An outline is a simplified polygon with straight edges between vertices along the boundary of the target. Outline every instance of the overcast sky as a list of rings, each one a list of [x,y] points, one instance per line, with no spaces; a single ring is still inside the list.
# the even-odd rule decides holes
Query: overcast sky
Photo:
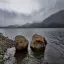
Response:
[[[27,23],[28,22],[29,23],[30,22],[31,23],[35,21],[37,22],[41,21],[45,18],[52,14],[53,13],[54,13],[60,10],[64,9],[64,0],[0,0],[0,25],[5,25],[18,24],[22,24],[20,25]]]
[[[0,0],[0,8],[9,10],[10,11],[15,11],[16,12],[29,14],[30,13],[33,11],[36,11],[40,9],[40,7],[41,7],[39,2],[37,1],[39,0]]]

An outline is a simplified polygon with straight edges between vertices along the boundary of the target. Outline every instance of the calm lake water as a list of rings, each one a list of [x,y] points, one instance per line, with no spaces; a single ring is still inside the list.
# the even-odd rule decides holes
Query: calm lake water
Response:
[[[15,28],[2,28],[4,29],[0,28],[0,32],[4,34],[6,36],[12,39],[15,39],[13,38],[17,35],[21,35],[25,36],[28,41],[29,41],[28,52],[24,53],[26,52],[17,54],[17,56],[16,57],[12,57],[12,59],[10,59],[10,63],[8,63],[9,59],[8,58],[8,62],[7,60],[4,64],[64,64],[64,28],[54,28],[56,29],[52,28],[35,28],[37,29],[33,28],[29,29],[17,28],[13,29]],[[35,51],[35,53],[31,51],[30,46],[30,42],[33,34],[39,34],[43,36],[45,36],[47,43],[46,50],[45,48],[45,53],[44,54],[42,53],[36,53]]]

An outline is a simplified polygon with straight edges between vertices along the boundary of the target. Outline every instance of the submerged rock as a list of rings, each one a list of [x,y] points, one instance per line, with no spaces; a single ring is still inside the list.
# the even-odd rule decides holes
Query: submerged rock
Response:
[[[32,36],[32,40],[30,46],[33,51],[44,51],[45,47],[45,46],[47,43],[45,39],[46,38],[40,35],[36,34]]]
[[[22,51],[27,49],[28,43],[28,42],[24,36],[20,35],[19,35],[15,37],[16,46],[15,46],[17,51]]]

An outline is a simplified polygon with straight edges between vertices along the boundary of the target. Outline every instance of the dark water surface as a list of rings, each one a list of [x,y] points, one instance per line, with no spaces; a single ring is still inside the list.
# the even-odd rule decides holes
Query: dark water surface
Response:
[[[17,53],[15,57],[11,57],[13,58],[7,60],[7,61],[4,62],[4,64],[64,64],[64,28],[54,28],[56,29],[52,28],[43,28],[39,29],[39,28],[34,29],[30,28],[32,29],[28,29],[14,28],[16,29],[13,28],[9,29],[11,28],[5,29],[1,29],[0,27],[0,32],[1,32],[6,36],[7,36],[12,39],[15,39],[13,38],[17,35],[22,35],[26,37],[27,40],[28,38],[29,42],[28,51],[23,53]],[[31,38],[33,34],[39,34],[45,36],[45,37],[47,41],[47,45],[45,51],[45,53],[41,53],[43,52],[39,53],[35,52],[35,53],[31,51],[30,46],[30,44]]]

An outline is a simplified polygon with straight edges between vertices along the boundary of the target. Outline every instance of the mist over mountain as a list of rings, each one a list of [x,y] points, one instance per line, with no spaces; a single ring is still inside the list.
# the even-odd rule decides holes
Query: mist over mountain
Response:
[[[43,20],[43,17],[38,14],[42,14],[42,13],[44,9],[42,9],[39,12],[34,12],[33,16],[36,15],[36,16],[39,15],[42,18],[40,19],[41,21],[40,21],[39,20],[37,21],[38,17],[35,17],[36,20],[34,20],[34,17],[31,16],[31,15],[19,14],[14,12],[10,12],[6,10],[2,10],[2,9],[0,9],[0,21],[1,21],[1,24],[0,27],[22,27],[22,28],[51,28],[52,27],[52,28],[61,28],[61,27],[63,28],[64,27],[64,10],[61,10],[61,11],[54,13],[47,17],[47,18],[45,18],[45,20]],[[10,24],[10,25],[7,25],[7,24]],[[22,23],[20,23],[22,21]],[[32,23],[30,23],[32,21]],[[17,23],[16,23],[17,20]],[[2,21],[4,21],[2,22]],[[5,22],[3,23],[3,22]],[[25,23],[23,24],[23,23]],[[27,22],[28,21],[28,22]]]
[[[29,24],[29,25],[26,24],[21,27],[26,28],[64,28],[64,10],[58,12],[54,14],[52,14],[52,15],[41,22]]]
[[[11,11],[13,12],[7,11],[9,10],[4,10],[0,9],[0,20],[1,24],[0,22],[0,27],[11,25],[17,25],[15,24],[20,25],[22,25],[26,23],[26,22],[31,20],[31,16],[29,15],[28,15],[21,13],[21,14]]]
[[[42,20],[44,20],[50,16],[51,15],[61,10],[64,10],[64,0],[9,0],[11,1],[5,0],[6,1],[3,0],[1,1],[0,2],[0,24],[1,28],[3,26],[8,26],[13,25],[15,26],[18,25],[16,26],[20,25],[19,26],[23,25],[27,23],[28,25],[27,26],[32,23],[39,23],[44,21]]]

